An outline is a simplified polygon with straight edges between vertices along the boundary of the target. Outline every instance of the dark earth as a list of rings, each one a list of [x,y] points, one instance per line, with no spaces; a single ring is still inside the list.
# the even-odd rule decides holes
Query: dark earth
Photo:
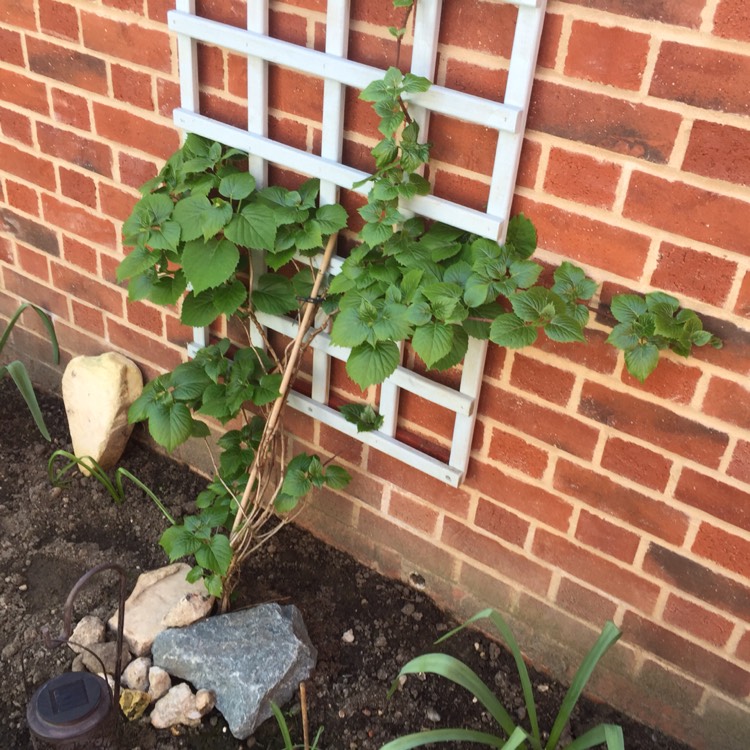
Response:
[[[246,567],[238,592],[237,608],[267,601],[294,604],[300,609],[319,657],[306,691],[311,734],[323,726],[320,750],[378,750],[383,744],[403,734],[428,728],[459,726],[496,731],[489,718],[464,690],[437,678],[410,677],[389,701],[386,691],[403,664],[412,657],[431,650],[434,640],[457,623],[416,588],[385,578],[295,526],[287,526]],[[130,572],[130,587],[139,573],[168,563],[157,541],[166,523],[157,508],[133,484],[126,484],[127,499],[119,507],[99,485],[76,472],[65,488],[53,488],[47,474],[47,459],[55,449],[71,449],[63,405],[57,396],[40,394],[40,400],[53,440],[51,445],[40,436],[10,379],[0,379],[0,692],[0,749],[26,749],[32,747],[25,719],[26,697],[21,665],[25,656],[27,681],[34,687],[70,668],[71,657],[64,647],[50,651],[41,644],[39,632],[46,625],[56,634],[61,630],[63,605],[71,587],[86,570],[102,562],[117,562]],[[155,731],[145,719],[124,725],[121,747],[129,749],[242,748],[278,750],[284,746],[273,718],[261,726],[254,737],[242,742],[232,737],[220,715],[214,711],[199,728]],[[120,463],[154,490],[177,516],[194,508],[193,501],[206,479],[153,451],[143,443],[132,439]],[[512,715],[526,715],[511,656],[500,646],[477,632],[462,632],[440,647],[465,661],[494,689]],[[603,721],[623,726],[627,750],[690,750],[684,745],[633,721],[605,705],[584,699],[573,714],[567,740]],[[102,573],[80,594],[76,606],[76,620],[88,613],[107,619],[117,606],[117,577]],[[540,671],[530,671],[540,712],[540,726],[550,729],[566,689]],[[285,707],[293,740],[302,743],[299,698]],[[353,642],[341,637],[352,630]]]

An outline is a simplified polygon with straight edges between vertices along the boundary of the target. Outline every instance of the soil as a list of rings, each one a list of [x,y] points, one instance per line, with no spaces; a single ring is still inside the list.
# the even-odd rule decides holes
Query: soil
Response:
[[[244,573],[238,593],[238,608],[267,600],[295,604],[301,611],[318,654],[317,667],[306,688],[311,731],[323,726],[319,750],[376,750],[397,736],[427,728],[458,726],[495,731],[490,719],[464,690],[436,677],[410,677],[389,701],[387,689],[406,660],[433,649],[434,640],[457,623],[416,588],[383,577],[298,528],[289,525],[255,556]],[[29,686],[36,686],[69,668],[71,657],[65,648],[47,649],[40,640],[40,630],[47,625],[54,635],[62,630],[62,609],[69,590],[84,572],[100,562],[117,562],[129,571],[131,587],[139,573],[167,563],[157,540],[166,523],[157,509],[135,485],[127,485],[127,499],[119,507],[99,485],[76,472],[65,488],[54,488],[47,477],[47,460],[54,449],[71,449],[63,403],[54,395],[40,394],[41,405],[53,438],[51,445],[41,438],[10,379],[0,379],[0,677],[0,748],[11,750],[32,747],[24,715],[27,699],[21,667],[24,659]],[[132,750],[192,748],[249,748],[278,750],[284,746],[273,718],[261,726],[254,737],[242,742],[232,737],[220,715],[214,711],[199,728],[156,731],[144,720],[124,725],[122,747]],[[176,515],[190,511],[205,479],[132,439],[121,463],[156,492]],[[466,661],[495,691],[511,713],[523,719],[525,711],[512,659],[502,647],[476,632],[465,631],[440,648]],[[635,722],[600,703],[582,699],[572,717],[567,737],[574,737],[600,722],[622,724],[628,750],[690,750],[687,746]],[[77,599],[76,619],[87,613],[107,619],[117,605],[117,579],[109,573],[94,578]],[[550,728],[566,689],[539,671],[531,670],[542,726]],[[298,699],[285,707],[294,741],[301,743],[300,707]]]

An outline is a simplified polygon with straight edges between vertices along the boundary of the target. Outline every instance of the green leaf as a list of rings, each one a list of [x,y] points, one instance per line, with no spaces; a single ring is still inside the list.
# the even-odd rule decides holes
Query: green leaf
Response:
[[[225,239],[214,238],[205,242],[199,239],[187,242],[184,247],[182,258],[184,272],[188,282],[192,285],[194,293],[198,294],[207,289],[217,287],[229,279],[235,272],[240,260],[240,253],[235,244]]]
[[[629,322],[625,323],[618,323],[613,329],[606,342],[619,349],[627,351],[638,345],[640,340],[639,336],[634,329],[634,322]]]
[[[625,750],[623,732],[621,726],[606,724],[600,724],[581,735],[565,747],[565,750],[587,750],[598,747],[602,744],[606,745],[607,750]]]
[[[118,282],[128,279],[143,273],[157,264],[161,258],[161,253],[157,252],[150,252],[146,247],[138,246],[126,256],[124,260],[118,265],[116,272],[116,277]]]
[[[469,308],[475,308],[485,304],[488,300],[490,292],[490,283],[475,274],[473,274],[467,279],[463,297],[464,301]]]
[[[259,311],[274,315],[282,315],[298,308],[298,302],[295,295],[292,283],[289,279],[275,274],[264,274],[258,280],[257,286],[252,293],[252,303]]]
[[[231,200],[241,200],[249,196],[255,190],[255,179],[249,172],[238,172],[228,175],[220,180],[218,191],[222,195]]]
[[[316,212],[315,216],[321,231],[325,235],[330,235],[347,227],[348,217],[346,210],[340,204],[321,205]]]
[[[533,223],[522,213],[511,218],[508,224],[508,228],[506,238],[506,242],[512,244],[516,252],[523,258],[527,258],[531,256],[535,250],[537,245],[537,234]]]
[[[511,281],[515,287],[525,289],[535,284],[543,268],[539,264],[532,261],[524,260],[517,260],[512,262],[509,269]]]
[[[550,290],[542,287],[534,287],[527,290],[513,294],[510,298],[514,313],[521,319],[527,322],[538,323],[552,319],[555,314],[565,313],[565,306],[560,297]]]
[[[646,313],[648,310],[646,302],[641,296],[628,294],[620,294],[613,297],[610,308],[613,316],[620,322],[630,322],[634,321],[640,316]]]
[[[294,236],[296,247],[300,250],[308,250],[321,248],[323,243],[321,228],[316,220],[309,220],[296,229]]]
[[[189,409],[184,403],[159,401],[152,405],[148,413],[148,420],[149,432],[156,442],[166,448],[169,452],[173,451],[176,447],[190,438],[192,434],[192,424],[193,420]]]
[[[382,101],[384,99],[392,97],[392,93],[384,81],[379,79],[369,83],[359,96],[363,101],[374,102]]]
[[[25,366],[19,360],[15,360],[0,368],[0,377],[5,371],[9,374],[23,398],[36,425],[41,434],[47,441],[51,441],[51,437],[45,424],[32,384]]]
[[[453,339],[450,352],[442,358],[434,363],[433,369],[438,370],[446,370],[456,366],[463,360],[468,349],[469,336],[467,332],[463,327],[453,326]]]
[[[153,227],[149,232],[146,244],[154,249],[165,250],[176,250],[181,238],[181,227],[176,221],[166,221],[159,226]]]
[[[550,339],[560,342],[571,342],[575,341],[584,342],[586,340],[579,322],[573,316],[565,314],[557,315],[544,327],[544,331]]]
[[[405,93],[412,93],[425,92],[430,88],[432,84],[430,80],[424,77],[408,73],[404,75],[402,87]]]
[[[171,563],[178,559],[195,553],[201,543],[184,525],[173,525],[164,531],[160,538],[159,543],[168,556]]]
[[[533,326],[526,323],[516,315],[511,313],[501,315],[493,321],[490,327],[490,339],[493,343],[510,348],[521,348],[533,344],[537,337],[537,329]]]
[[[658,365],[659,357],[659,351],[657,346],[651,343],[642,343],[625,352],[625,362],[628,372],[642,383]]]
[[[324,481],[326,486],[332,489],[342,489],[348,485],[351,480],[351,477],[347,471],[341,467],[336,465],[329,465],[326,469],[324,475]]]
[[[393,232],[392,225],[381,222],[367,223],[361,228],[360,235],[361,239],[370,247],[374,247],[386,241],[392,236]]]
[[[374,344],[364,343],[353,348],[346,364],[346,370],[352,380],[363,390],[372,385],[383,382],[388,376],[394,372],[400,361],[400,354],[398,346],[393,341],[379,341]]]
[[[214,236],[225,226],[232,216],[232,210],[228,204],[214,205],[205,196],[197,195],[183,199],[174,206],[173,219],[178,222],[182,230],[181,237],[183,241],[193,240],[202,236],[206,240]]]
[[[239,246],[254,249],[271,251],[274,247],[277,228],[273,210],[265,205],[257,204],[251,204],[244,207],[240,214],[235,215],[226,227],[224,232],[226,237],[234,242]]]
[[[280,395],[280,388],[282,380],[282,375],[277,372],[272,374],[264,374],[260,379],[260,384],[256,386],[252,400],[255,405],[260,406],[276,400]]]
[[[212,291],[208,290],[196,295],[193,291],[189,292],[183,300],[180,319],[183,324],[187,326],[198,327],[204,327],[210,325],[221,314],[214,303],[214,295]]]
[[[347,421],[357,426],[357,432],[366,432],[380,429],[384,421],[384,417],[376,412],[374,408],[369,404],[345,404],[339,407],[339,410]]]
[[[213,303],[218,312],[226,316],[230,316],[241,306],[246,304],[248,295],[245,285],[240,281],[236,279],[230,283],[224,284],[210,291],[213,295]]]
[[[223,534],[215,534],[208,543],[204,543],[196,550],[195,555],[196,562],[203,567],[221,576],[225,575],[228,570],[232,560],[233,552],[228,537]]]
[[[299,505],[300,497],[286,494],[280,492],[274,500],[274,508],[277,513],[282,514],[288,513],[294,510]]]
[[[567,261],[565,261],[555,270],[554,275],[555,282],[552,288],[553,291],[569,302],[575,302],[580,299],[587,300],[591,298],[595,292],[597,287],[596,282],[586,276],[584,270]]]
[[[503,738],[476,730],[453,728],[428,730],[410,734],[391,741],[382,746],[379,750],[409,750],[426,745],[430,745],[441,742],[466,742],[484,745],[501,750],[515,750],[520,747],[527,735],[519,727],[520,733],[515,732],[507,742]]]
[[[445,324],[438,321],[434,321],[415,330],[412,340],[412,345],[415,351],[425,363],[431,369],[435,363],[448,355],[452,349],[454,326]]]

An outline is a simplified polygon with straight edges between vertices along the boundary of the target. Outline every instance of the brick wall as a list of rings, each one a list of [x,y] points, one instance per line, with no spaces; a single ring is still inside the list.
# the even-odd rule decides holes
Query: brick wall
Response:
[[[515,202],[538,226],[543,262],[575,259],[601,283],[602,311],[590,325],[588,345],[559,345],[546,341],[521,352],[490,352],[468,479],[460,489],[449,488],[297,414],[289,421],[300,445],[339,453],[355,479],[346,493],[319,496],[304,518],[321,535],[392,575],[423,575],[429,592],[461,614],[488,603],[509,613],[530,656],[557,674],[568,675],[605,618],[614,618],[626,634],[593,682],[595,693],[702,748],[745,749],[750,729],[750,358],[750,11],[745,0],[554,0],[550,1]],[[118,233],[143,183],[180,142],[169,113],[179,100],[174,41],[164,25],[170,0],[4,0],[0,12],[0,314],[6,317],[25,298],[53,311],[65,358],[114,347],[135,357],[148,377],[180,361],[191,334],[174,315],[145,303],[129,304],[114,275],[123,251]],[[606,346],[606,303],[616,291],[656,288],[677,294],[726,342],[723,351],[700,351],[688,361],[668,355],[644,386],[629,377],[615,351]],[[445,0],[437,82],[491,98],[500,97],[507,69],[514,11],[496,2]],[[488,191],[493,136],[481,128],[435,117],[431,172],[438,194],[462,194],[469,204],[480,206]],[[271,134],[295,146],[316,149],[320,140],[321,87],[301,74],[271,71]],[[236,125],[245,121],[244,61],[214,49],[201,49],[202,110]],[[351,57],[379,66],[393,63],[394,47],[383,27],[398,19],[387,2],[352,0]],[[310,46],[323,45],[325,0],[274,2],[270,33]],[[373,118],[353,93],[348,99],[346,161],[365,168],[375,134]],[[449,415],[405,398],[402,423],[419,443],[445,446]],[[245,4],[236,0],[203,0],[198,7],[204,15],[242,27]],[[13,342],[30,359],[45,357],[41,332],[30,318]],[[335,369],[334,386],[347,388]],[[408,37],[401,60],[409,61]]]

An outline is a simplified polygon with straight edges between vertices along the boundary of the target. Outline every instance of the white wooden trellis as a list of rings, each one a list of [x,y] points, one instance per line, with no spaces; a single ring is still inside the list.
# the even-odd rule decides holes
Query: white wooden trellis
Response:
[[[247,30],[202,18],[195,14],[195,0],[176,0],[176,10],[168,12],[168,25],[177,35],[182,106],[173,113],[178,127],[250,153],[250,170],[260,185],[265,184],[268,161],[321,180],[321,203],[336,203],[340,186],[366,195],[369,186],[351,187],[369,175],[341,163],[345,89],[349,86],[360,90],[385,74],[383,70],[346,59],[349,27],[349,0],[328,0],[325,52],[268,37],[268,0],[248,0]],[[325,333],[315,338],[311,397],[292,391],[289,405],[452,486],[459,486],[467,469],[486,352],[487,342],[470,339],[458,390],[445,386],[400,366],[382,386],[378,409],[385,419],[380,431],[361,433],[337,411],[328,406],[330,358],[346,360],[349,350],[334,346]],[[426,92],[406,96],[420,128],[421,140],[425,140],[432,111],[497,130],[498,140],[486,212],[482,212],[436,196],[418,196],[404,203],[404,210],[503,242],[505,238],[547,0],[496,0],[519,6],[504,101],[499,103],[435,85]],[[268,139],[267,67],[268,62],[321,78],[324,82],[321,155],[317,155]],[[246,130],[200,115],[197,42],[214,45],[247,57],[249,118]],[[449,462],[445,463],[396,439],[399,393],[404,389],[456,413]],[[442,0],[417,0],[411,72],[434,80]],[[286,318],[260,315],[262,324],[287,336],[296,335],[296,323]],[[207,345],[207,330],[196,328],[192,350]],[[335,272],[342,262],[335,258],[331,268]]]

